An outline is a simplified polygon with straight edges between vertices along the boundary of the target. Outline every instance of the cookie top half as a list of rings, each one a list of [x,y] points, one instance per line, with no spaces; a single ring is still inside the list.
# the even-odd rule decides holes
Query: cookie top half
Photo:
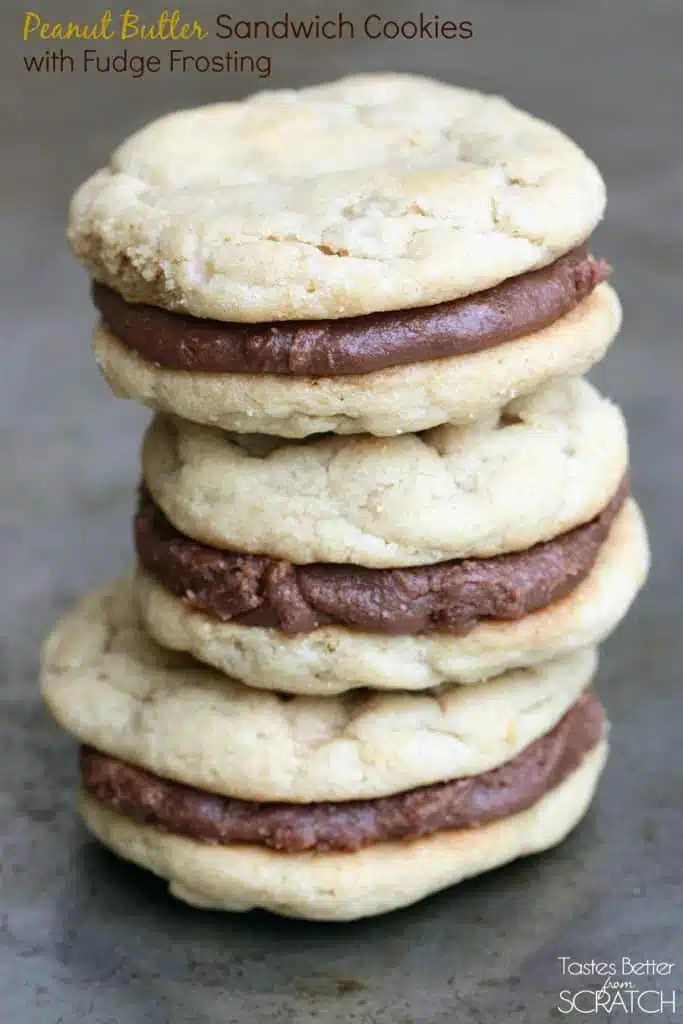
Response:
[[[115,150],[109,163],[78,188],[70,207],[69,238],[74,251],[95,279],[115,289],[126,299],[200,317],[242,322],[340,318],[429,305],[466,296],[550,263],[585,240],[603,215],[606,191],[598,170],[577,145],[552,126],[496,97],[411,75],[365,74],[302,90],[266,91],[235,103],[222,103],[166,115],[139,131]]]

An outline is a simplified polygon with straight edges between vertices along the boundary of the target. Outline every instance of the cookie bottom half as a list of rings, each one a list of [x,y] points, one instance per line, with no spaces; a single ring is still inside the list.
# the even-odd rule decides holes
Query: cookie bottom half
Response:
[[[545,850],[559,843],[583,817],[590,804],[607,755],[608,744],[604,738],[584,755],[577,769],[525,810],[479,827],[439,831],[415,840],[377,843],[353,852],[321,852],[281,853],[258,845],[214,845],[162,831],[155,826],[137,823],[104,805],[83,791],[79,805],[85,823],[92,834],[115,853],[167,880],[172,895],[194,906],[235,912],[261,908],[289,917],[343,921],[384,913],[415,902],[430,894],[524,856]]]
[[[469,424],[503,407],[516,396],[527,395],[557,377],[580,376],[603,357],[621,324],[621,308],[615,291],[605,282],[572,311],[543,329],[491,349],[380,370],[356,376],[322,377],[283,377],[265,374],[201,373],[169,369],[147,360],[123,344],[103,322],[96,328],[92,343],[97,364],[114,392],[164,412],[169,412],[190,421],[239,432],[270,434],[285,438],[300,438],[319,433],[354,434],[367,433],[382,437],[421,431],[444,423]]]
[[[399,690],[419,691],[447,683],[473,684],[514,669],[532,666],[602,642],[622,620],[643,583],[649,567],[648,541],[643,518],[635,502],[631,498],[617,517],[587,577],[564,597],[515,620],[484,619],[463,636],[439,632],[408,636],[375,634],[336,625],[324,626],[307,634],[290,636],[279,630],[220,620],[192,607],[190,603],[172,593],[149,573],[138,570],[133,584],[137,609],[148,632],[165,648],[190,654],[254,688],[308,695],[335,695],[364,686],[384,691]]]

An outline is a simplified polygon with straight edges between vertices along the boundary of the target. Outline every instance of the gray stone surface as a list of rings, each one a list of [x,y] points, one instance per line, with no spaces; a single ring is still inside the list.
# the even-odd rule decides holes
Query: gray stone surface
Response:
[[[91,362],[88,338],[92,318],[84,276],[68,255],[62,234],[68,195],[125,133],[162,111],[251,91],[257,84],[249,76],[161,75],[136,81],[120,75],[29,75],[22,71],[20,33],[23,4],[6,0],[2,6],[0,105],[4,127],[0,181],[2,237],[1,365],[3,712],[0,718],[2,910],[0,1017],[3,1021],[117,1024],[254,1021],[311,1022],[535,1022],[564,1019],[556,1008],[564,980],[557,957],[679,961],[670,979],[639,987],[683,986],[681,760],[683,628],[681,514],[681,278],[683,266],[681,203],[683,65],[680,60],[683,6],[675,0],[576,2],[470,0],[457,5],[459,17],[472,17],[476,36],[470,43],[273,45],[273,86],[313,81],[351,69],[408,68],[503,92],[573,133],[600,163],[609,182],[611,202],[595,251],[612,259],[627,313],[624,334],[594,379],[625,408],[631,426],[635,488],[648,517],[655,552],[651,581],[627,623],[605,647],[599,682],[614,724],[614,751],[594,810],[566,844],[550,855],[510,867],[386,918],[342,927],[286,922],[265,916],[204,915],[171,902],[153,879],[114,860],[87,839],[73,812],[74,745],[52,725],[39,703],[36,681],[39,641],[50,624],[81,592],[114,574],[131,559],[129,522],[137,471],[137,444],[146,413],[110,396]],[[280,5],[194,1],[191,14],[211,20],[221,8],[273,17]],[[47,7],[53,19],[86,18],[95,8],[85,0],[62,0]],[[378,0],[377,9],[405,17],[420,10],[417,2]],[[369,7],[347,0],[345,13],[358,15]],[[291,3],[296,15],[315,11],[315,4]],[[159,8],[143,1],[137,9],[152,17]]]

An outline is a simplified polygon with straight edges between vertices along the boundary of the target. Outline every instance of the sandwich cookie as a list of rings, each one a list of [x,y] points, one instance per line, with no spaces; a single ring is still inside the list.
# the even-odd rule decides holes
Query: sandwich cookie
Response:
[[[628,494],[628,454],[623,422],[617,410],[584,381],[568,381],[509,405],[496,423],[468,429],[445,427],[419,438],[323,440],[296,443],[224,435],[178,421],[156,420],[144,444],[145,483],[136,518],[136,543],[140,565],[134,590],[146,627],[162,645],[190,653],[254,687],[324,695],[366,685],[381,689],[420,689],[448,682],[472,683],[512,668],[528,666],[598,642],[618,624],[642,583],[648,566],[648,544],[640,513]]]
[[[158,648],[142,630],[131,605],[129,578],[86,598],[48,637],[43,654],[42,693],[59,722],[81,740],[82,811],[88,828],[115,851],[169,879],[172,893],[197,905],[238,911],[260,906],[289,915],[325,919],[349,919],[388,910],[521,855],[553,845],[580,819],[590,800],[606,754],[606,724],[601,707],[589,688],[597,657],[589,650],[526,672],[511,673],[482,687],[439,689],[427,695],[358,695],[321,699],[255,693],[217,673]]]
[[[309,593],[306,570],[312,570],[313,593],[318,592],[316,576],[341,576],[340,587],[321,592],[349,608],[348,591],[359,600],[348,625],[323,625],[304,632],[287,632],[281,627],[302,605],[288,600],[292,592],[286,579],[279,599],[266,605],[268,590],[254,589],[260,581],[244,572],[258,610],[230,618],[216,613],[213,599],[230,598],[243,590],[244,577],[230,579],[235,567],[230,555],[183,538],[175,549],[178,533],[166,524],[164,542],[171,565],[190,563],[191,575],[175,574],[170,580],[159,569],[159,549],[149,547],[144,514],[138,514],[138,548],[153,571],[137,570],[133,589],[141,617],[152,636],[165,647],[190,654],[253,687],[302,694],[330,695],[365,686],[381,690],[419,690],[447,683],[473,684],[514,668],[528,667],[602,642],[619,625],[645,580],[649,564],[649,547],[642,515],[633,499],[623,501],[623,487],[601,516],[582,527],[519,555],[446,563],[433,568],[447,577],[442,592],[430,592],[420,570],[366,570],[368,577],[388,577],[385,586],[354,591],[361,571],[320,564],[301,568],[304,593]],[[277,626],[253,625],[263,617],[270,619],[280,608],[284,613]],[[434,623],[429,613],[433,597],[444,618]],[[389,591],[393,607],[375,603]],[[272,574],[269,589],[277,587],[277,575]],[[310,605],[305,603],[303,615],[310,616]],[[512,565],[521,572],[505,572]],[[458,619],[461,611],[472,618]]]
[[[620,326],[620,303],[605,281],[610,267],[590,254],[586,241],[604,213],[605,191],[599,172],[582,151],[559,131],[502,100],[412,75],[360,75],[314,89],[260,93],[243,101],[175,113],[150,124],[117,149],[109,162],[79,189],[72,200],[69,231],[72,248],[94,278],[93,297],[102,319],[93,340],[97,361],[114,389],[164,411],[230,430],[300,437],[319,432],[393,434],[478,418],[555,377],[581,374],[601,358]]]
[[[439,831],[413,841],[376,843],[355,853],[306,853],[285,855],[260,846],[232,846],[214,845],[169,832],[126,816],[86,793],[81,796],[81,812],[88,830],[112,851],[167,880],[171,895],[198,908],[237,912],[260,907],[288,917],[333,921],[347,921],[387,912],[414,903],[430,894],[524,856],[544,851],[561,842],[587,812],[608,752],[604,739],[583,757],[579,767],[527,809],[478,827]]]

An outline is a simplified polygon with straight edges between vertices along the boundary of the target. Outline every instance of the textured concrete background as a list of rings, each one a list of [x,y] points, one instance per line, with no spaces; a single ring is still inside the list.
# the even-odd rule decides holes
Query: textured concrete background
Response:
[[[682,781],[681,474],[683,370],[681,328],[683,118],[682,5],[679,0],[465,1],[424,5],[423,12],[474,20],[475,38],[469,42],[272,44],[273,87],[310,82],[350,70],[388,68],[423,71],[476,87],[501,91],[571,132],[599,162],[610,185],[610,209],[594,250],[613,261],[627,316],[623,335],[595,378],[625,409],[631,426],[635,489],[649,519],[655,559],[651,581],[627,623],[605,648],[599,681],[614,724],[614,751],[595,809],[571,839],[555,853],[495,873],[391,916],[341,928],[280,921],[263,915],[227,917],[204,915],[171,902],[153,879],[118,862],[87,840],[73,813],[74,745],[50,723],[39,705],[36,681],[39,638],[76,595],[119,571],[131,558],[129,527],[144,411],[111,398],[90,360],[87,280],[68,255],[63,236],[68,194],[130,129],[169,109],[243,94],[261,86],[251,76],[159,75],[136,81],[120,75],[29,75],[22,69],[21,4],[3,0],[0,26],[3,145],[0,179],[2,230],[1,364],[3,631],[5,673],[0,748],[3,775],[1,1018],[9,1022],[119,1024],[252,1021],[331,1022],[534,1022],[565,1019],[554,1009],[566,984],[557,957],[616,960],[623,955],[679,963],[663,986],[683,986],[681,815]],[[195,0],[190,13],[211,22],[219,10],[272,18],[281,8],[264,0],[233,5]],[[43,13],[55,20],[91,18],[100,8],[85,0],[43,0]],[[421,10],[417,2],[377,0],[376,10],[403,18]],[[372,8],[352,0],[338,0],[347,15],[359,18]],[[292,0],[292,14],[315,13],[316,5]],[[150,19],[160,8],[143,1],[136,8]],[[214,53],[227,47],[213,38],[203,45]]]

